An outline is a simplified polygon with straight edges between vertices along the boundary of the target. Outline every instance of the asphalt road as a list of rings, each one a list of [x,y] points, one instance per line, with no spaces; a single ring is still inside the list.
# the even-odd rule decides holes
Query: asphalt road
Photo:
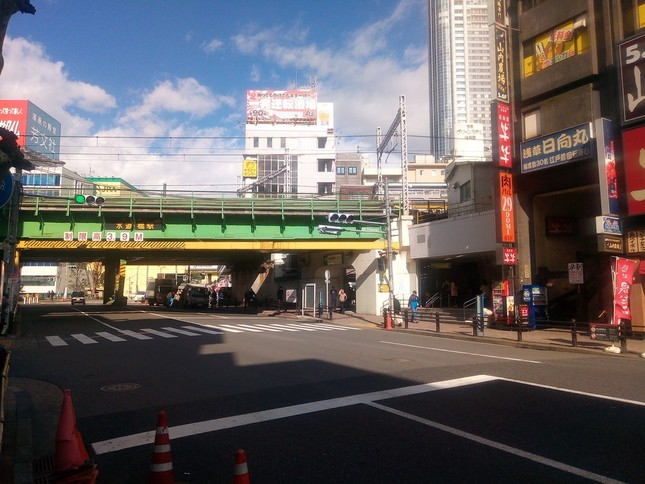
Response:
[[[121,309],[95,305],[69,307],[55,304],[24,307],[23,343],[12,354],[12,376],[43,381],[71,391],[80,431],[100,470],[100,482],[118,483],[143,482],[149,477],[155,428],[159,411],[167,411],[174,475],[178,482],[211,483],[232,481],[236,448],[245,449],[252,483],[300,482],[304,483],[483,482],[645,482],[642,454],[645,443],[645,386],[642,360],[527,349],[383,331],[367,325],[205,312],[177,312],[137,305]]]

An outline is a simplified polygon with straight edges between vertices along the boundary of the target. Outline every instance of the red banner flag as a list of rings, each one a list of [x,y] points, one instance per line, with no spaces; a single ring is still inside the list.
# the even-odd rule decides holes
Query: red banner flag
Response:
[[[622,319],[631,320],[630,299],[631,288],[634,274],[638,267],[640,261],[616,257],[612,257],[612,278],[614,298],[614,309],[613,313],[612,324],[619,324]]]

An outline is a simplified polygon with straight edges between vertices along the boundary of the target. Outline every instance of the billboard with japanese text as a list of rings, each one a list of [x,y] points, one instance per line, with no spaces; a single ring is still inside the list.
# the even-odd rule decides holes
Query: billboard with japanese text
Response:
[[[564,130],[555,132],[548,135],[532,139],[521,143],[520,147],[521,167],[521,173],[527,173],[592,157],[593,151],[592,139],[593,135],[591,123],[585,123]]]
[[[60,149],[61,123],[34,104],[27,100],[0,100],[0,126],[14,132],[18,137],[19,146],[28,148],[36,152],[55,160],[59,159]]]
[[[313,90],[304,89],[300,90],[247,90],[247,124],[308,124],[315,125],[317,121],[317,92]]]
[[[645,34],[643,34],[619,44],[620,70],[623,119],[623,123],[625,123],[645,118]]]
[[[645,126],[628,130],[622,132],[623,144],[623,159],[627,192],[627,206],[629,215],[636,215],[645,213]]]

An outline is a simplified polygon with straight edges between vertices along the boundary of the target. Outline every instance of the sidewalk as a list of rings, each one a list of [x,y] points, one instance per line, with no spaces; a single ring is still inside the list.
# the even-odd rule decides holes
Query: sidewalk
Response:
[[[6,402],[3,444],[0,462],[1,483],[23,484],[46,481],[45,475],[52,466],[55,447],[55,437],[63,396],[62,389],[45,382],[10,376]],[[416,324],[409,323],[407,329],[403,326],[384,331],[457,339],[557,351],[569,351],[616,357],[645,358],[645,341],[637,338],[627,338],[627,351],[619,354],[605,351],[613,345],[608,341],[593,341],[585,331],[577,333],[577,346],[573,347],[571,332],[557,329],[548,329],[523,332],[520,343],[516,331],[485,328],[483,336],[473,336],[472,324],[466,323],[440,323],[440,332],[436,332],[436,323],[428,321],[422,321]],[[332,319],[304,316],[292,311],[278,314],[272,311],[266,311],[260,314],[269,317],[277,316],[301,321],[360,326],[366,328],[383,328],[383,316],[363,315],[348,312],[344,314],[334,313]],[[1,339],[0,343],[9,350],[21,344],[19,335]]]

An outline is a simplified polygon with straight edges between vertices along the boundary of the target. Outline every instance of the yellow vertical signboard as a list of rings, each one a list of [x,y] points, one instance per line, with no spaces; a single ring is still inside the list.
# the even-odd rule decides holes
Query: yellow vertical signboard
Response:
[[[244,159],[243,164],[243,171],[242,176],[245,178],[257,178],[257,160],[251,159]]]

